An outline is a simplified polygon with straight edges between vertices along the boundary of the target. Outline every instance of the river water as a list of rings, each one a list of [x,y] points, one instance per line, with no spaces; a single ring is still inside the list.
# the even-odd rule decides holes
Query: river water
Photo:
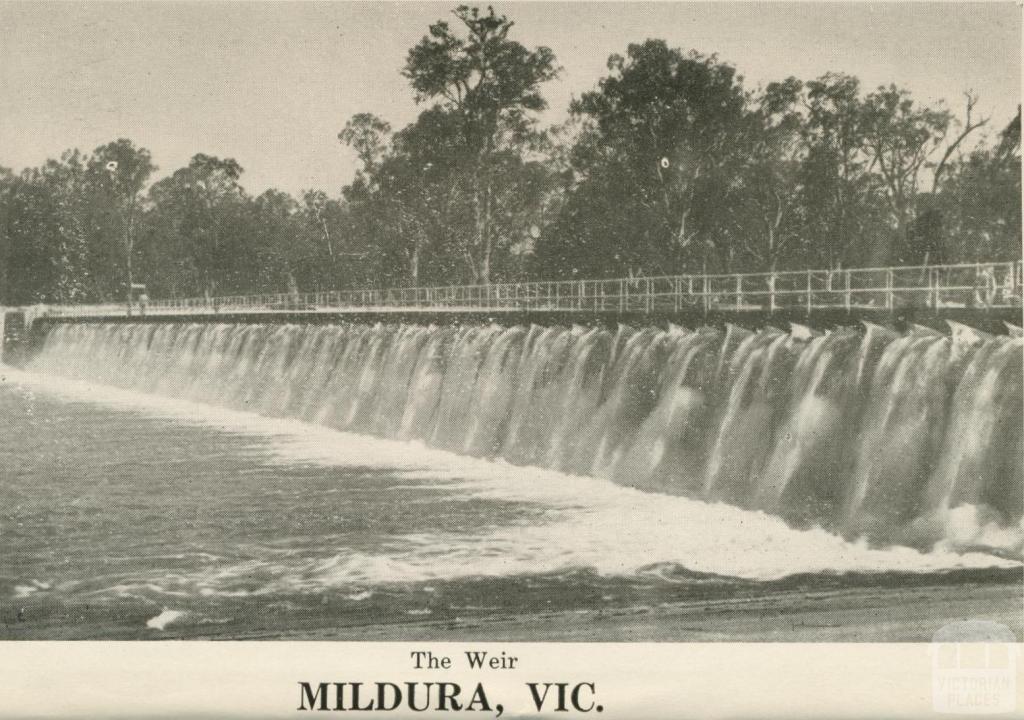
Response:
[[[400,430],[428,425],[411,399],[390,412],[386,403],[430,393],[437,353],[406,359],[415,389],[374,386],[374,378],[412,349],[392,349],[393,359],[359,360],[364,376],[346,379],[343,360],[316,378],[288,376],[298,366],[317,373],[316,347],[295,328],[291,353],[267,360],[282,330],[268,329],[258,344],[229,348],[234,329],[199,329],[162,340],[140,326],[132,330],[62,329],[28,371],[1,368],[0,398],[0,612],[9,637],[267,636],[315,627],[391,626],[428,622],[459,626],[481,617],[557,612],[583,612],[775,591],[795,581],[813,587],[893,573],[941,576],[951,571],[1019,567],[1019,514],[1007,520],[979,502],[1009,493],[995,480],[944,513],[942,534],[912,548],[804,517],[801,522],[719,493],[697,498],[621,482],[614,472],[581,473],[577,467],[539,467],[524,462],[526,426],[509,454],[480,452],[434,433],[425,438]],[[323,388],[347,382],[384,398],[372,413],[347,406],[350,422],[377,423],[377,434],[340,430],[311,396],[293,393],[315,381]],[[508,433],[479,427],[496,404],[515,405],[514,388],[494,388],[460,438]],[[701,476],[735,483],[735,471],[719,467]],[[734,456],[715,447],[709,443],[704,463]],[[961,463],[978,462],[976,448],[955,455]],[[761,464],[788,462],[769,447]],[[773,337],[765,341],[762,368],[769,367]],[[645,408],[648,419],[657,415],[658,393]],[[214,374],[196,378],[196,362]],[[951,401],[975,405],[950,389]],[[432,413],[445,412],[443,392]],[[731,433],[748,422],[737,414]],[[944,478],[960,475],[939,463]],[[683,433],[670,417],[658,421]]]

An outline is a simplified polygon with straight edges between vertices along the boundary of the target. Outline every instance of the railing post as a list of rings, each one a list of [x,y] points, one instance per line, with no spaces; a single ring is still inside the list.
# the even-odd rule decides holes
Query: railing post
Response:
[[[742,284],[742,275],[737,275],[736,282],[736,296],[735,307],[737,311],[741,310],[742,304],[742,291],[743,293]]]
[[[619,279],[618,283],[619,287],[619,308],[620,314],[624,312],[626,304],[626,297],[627,287],[625,282],[623,279]]]
[[[651,282],[649,278],[645,278],[645,294],[646,300],[645,305],[647,314],[650,314],[652,307]]]
[[[777,277],[776,273],[773,271],[769,277],[769,301],[770,313],[774,314],[776,310],[776,302],[775,289]]]
[[[893,273],[892,269],[887,269],[886,274],[886,309],[892,311],[894,303],[893,282]]]
[[[1020,260],[1010,263],[1009,271],[1010,277],[1008,292],[1008,296],[1006,300],[1007,305],[1011,307],[1015,306],[1020,286],[1018,275],[1021,264]]]
[[[806,276],[807,280],[806,285],[806,308],[808,316],[811,314],[812,308],[812,272],[807,270]]]
[[[709,313],[710,309],[710,295],[708,287],[708,275],[705,273],[701,275],[701,285],[703,302],[704,312],[706,316]]]
[[[845,293],[844,302],[847,313],[851,312],[851,297],[852,293],[851,284],[851,270],[845,270]]]

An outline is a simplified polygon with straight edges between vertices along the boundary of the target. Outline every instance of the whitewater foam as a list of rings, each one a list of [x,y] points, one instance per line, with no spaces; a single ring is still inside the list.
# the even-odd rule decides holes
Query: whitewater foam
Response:
[[[163,630],[169,625],[184,617],[186,613],[182,611],[174,610],[164,609],[160,614],[153,618],[149,619],[146,623],[146,627],[150,629]]]
[[[269,444],[275,463],[382,469],[429,488],[433,482],[467,498],[485,498],[534,504],[540,512],[513,526],[400,535],[379,552],[340,552],[333,556],[289,565],[263,560],[203,569],[176,579],[205,595],[264,593],[286,590],[359,589],[385,582],[415,582],[462,577],[550,573],[585,568],[607,575],[631,575],[659,564],[677,564],[689,570],[756,580],[771,580],[798,573],[887,572],[931,572],[957,568],[1014,567],[1017,561],[983,552],[959,552],[957,541],[948,539],[927,553],[906,547],[874,548],[863,539],[851,542],[821,528],[793,529],[780,518],[761,511],[638,490],[601,479],[462,456],[422,445],[337,431],[295,420],[271,418],[245,412],[4,368],[4,384],[58,396],[68,401],[93,403],[134,413],[260,437]],[[259,589],[239,590],[237,579],[257,574],[266,581]],[[977,547],[981,537],[976,533],[963,532],[964,546]],[[1003,543],[1009,538],[988,538]]]

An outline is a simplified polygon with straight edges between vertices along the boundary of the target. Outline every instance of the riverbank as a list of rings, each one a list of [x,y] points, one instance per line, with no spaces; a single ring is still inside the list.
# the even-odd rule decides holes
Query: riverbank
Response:
[[[664,592],[637,593],[624,602],[595,605],[580,593],[562,588],[533,589],[517,611],[511,585],[491,609],[466,607],[389,613],[357,612],[314,595],[301,602],[251,599],[234,603],[222,598],[217,613],[190,611],[160,627],[152,625],[153,605],[132,606],[130,599],[117,608],[75,605],[56,607],[26,601],[19,620],[4,611],[0,640],[109,639],[424,641],[777,642],[927,642],[943,625],[969,619],[993,620],[1008,627],[1019,637],[1024,637],[1024,575],[1016,569],[915,576],[903,574],[837,578],[831,587],[821,587],[821,579],[793,578],[757,586],[728,586],[672,597]]]
[[[985,619],[1007,625],[1018,638],[1024,636],[1024,595],[1021,584],[989,586],[971,584],[906,588],[846,588],[836,591],[782,592],[759,598],[735,598],[713,601],[693,601],[652,607],[641,605],[605,610],[584,610],[485,617],[461,622],[422,622],[302,631],[240,636],[236,639],[349,640],[519,641],[686,642],[730,641],[735,642],[928,642],[936,630],[949,623],[970,619]]]

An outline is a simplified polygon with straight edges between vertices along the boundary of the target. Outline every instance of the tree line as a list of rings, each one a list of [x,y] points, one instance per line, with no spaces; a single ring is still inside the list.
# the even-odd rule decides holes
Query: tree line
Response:
[[[529,48],[512,37],[513,21],[493,10],[459,6],[409,50],[402,72],[422,113],[401,130],[369,112],[354,115],[342,127],[338,140],[355,151],[360,167],[337,198],[315,190],[295,197],[273,188],[253,197],[242,187],[243,168],[234,160],[196,153],[187,166],[158,179],[150,152],[123,138],[84,153],[74,150],[18,174],[0,168],[0,304],[121,301],[132,282],[144,283],[154,298],[572,278],[1011,260],[1021,257],[1020,114],[1000,125],[977,115],[978,97],[966,91],[961,108],[922,104],[896,84],[867,91],[851,74],[829,73],[811,80],[786,79],[749,89],[736,68],[715,56],[670,47],[662,40],[647,40],[609,58],[604,78],[572,101],[566,123],[542,128],[543,86],[562,72],[550,48]]]

